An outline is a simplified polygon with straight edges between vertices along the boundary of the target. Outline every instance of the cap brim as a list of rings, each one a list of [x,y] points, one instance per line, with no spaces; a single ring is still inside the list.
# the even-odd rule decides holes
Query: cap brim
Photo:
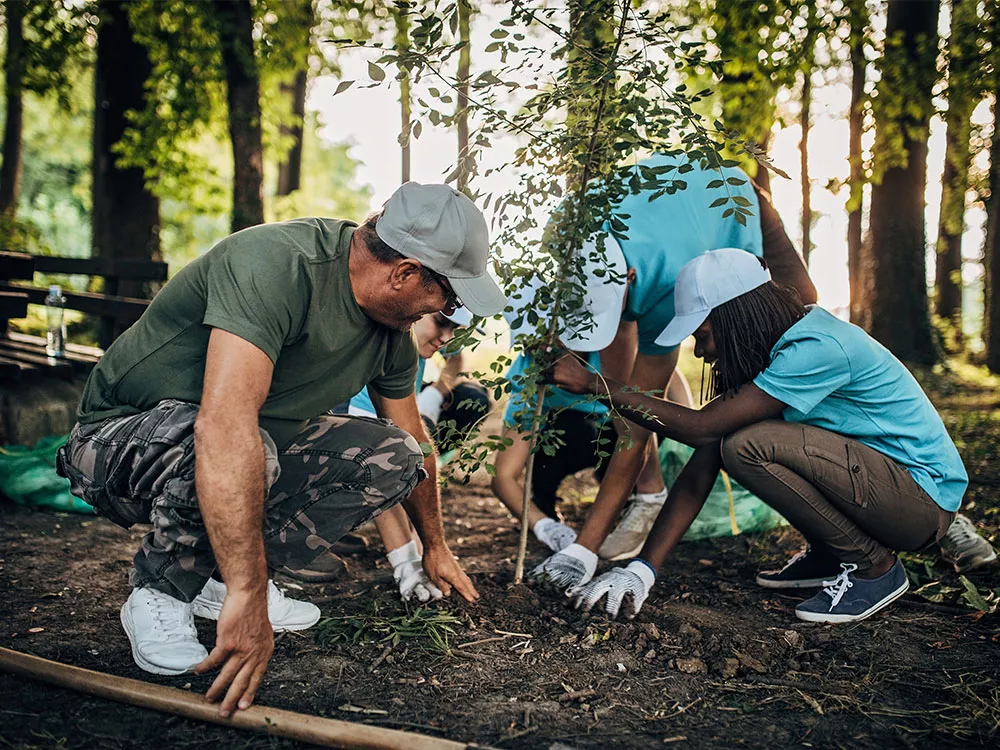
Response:
[[[580,327],[586,326],[587,330],[583,330],[579,332],[564,332],[561,338],[563,344],[572,351],[601,351],[611,344],[617,334],[621,318],[620,299],[618,306],[607,309],[592,316],[589,321],[585,321]]]
[[[502,311],[507,306],[507,298],[498,285],[487,272],[480,276],[472,278],[456,278],[448,277],[451,286],[466,308],[474,314],[483,317],[491,317]]]
[[[711,311],[706,310],[675,316],[656,339],[654,344],[664,347],[676,347],[695,331],[707,318]]]

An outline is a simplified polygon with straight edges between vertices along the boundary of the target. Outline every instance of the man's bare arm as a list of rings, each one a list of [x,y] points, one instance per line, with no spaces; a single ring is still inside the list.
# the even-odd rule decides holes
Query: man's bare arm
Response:
[[[448,597],[453,585],[467,601],[476,601],[479,597],[478,591],[456,561],[445,541],[440,506],[440,494],[437,481],[436,453],[419,413],[414,394],[402,399],[388,399],[370,388],[369,392],[378,415],[391,420],[398,426],[412,435],[420,444],[432,446],[430,452],[425,456],[424,467],[428,474],[428,478],[416,486],[403,504],[424,545],[423,567],[430,580]]]
[[[206,696],[211,702],[225,696],[219,712],[224,716],[251,705],[273,651],[273,634],[267,613],[267,572],[263,535],[265,488],[265,457],[258,425],[259,412],[270,388],[274,365],[262,350],[241,338],[220,329],[213,329],[209,339],[202,400],[195,426],[195,479],[199,505],[219,569],[227,586],[227,595],[219,618],[215,648],[195,670],[199,673],[222,667]]]

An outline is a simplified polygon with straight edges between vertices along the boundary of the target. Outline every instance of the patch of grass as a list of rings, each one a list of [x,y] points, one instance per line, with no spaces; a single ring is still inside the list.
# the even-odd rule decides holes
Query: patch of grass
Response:
[[[352,615],[325,618],[317,624],[316,641],[322,645],[331,645],[340,643],[355,644],[366,642],[375,642],[396,647],[405,640],[412,640],[417,647],[448,654],[452,653],[448,638],[456,633],[455,626],[463,624],[463,620],[447,610],[427,607],[420,607],[403,615],[385,616],[381,612],[377,601],[369,611]]]

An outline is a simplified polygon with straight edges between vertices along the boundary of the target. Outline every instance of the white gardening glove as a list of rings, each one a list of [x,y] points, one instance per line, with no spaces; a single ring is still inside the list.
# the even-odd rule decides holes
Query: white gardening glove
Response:
[[[559,552],[575,542],[577,535],[573,529],[566,525],[551,518],[544,517],[534,525],[533,531],[537,539],[555,552]]]
[[[428,418],[432,423],[436,425],[440,417],[445,397],[437,388],[432,385],[425,388],[417,395],[416,399],[419,413],[423,416]]]
[[[626,616],[630,619],[638,613],[647,597],[656,577],[652,567],[643,561],[636,559],[624,568],[616,567],[585,585],[575,587],[566,593],[574,599],[575,606],[578,610],[582,606],[587,612],[607,594],[605,611],[613,617],[617,616],[625,596],[630,594],[632,601],[631,611],[626,611]]]
[[[578,544],[573,543],[561,551],[551,556],[533,570],[531,576],[533,580],[545,587],[560,591],[565,591],[573,587],[582,585],[591,579],[596,569],[598,558],[597,554]]]
[[[416,542],[412,540],[387,554],[388,561],[393,568],[393,576],[398,585],[403,601],[409,601],[414,595],[421,603],[443,598],[443,594],[430,580],[422,567],[421,556],[417,549]]]

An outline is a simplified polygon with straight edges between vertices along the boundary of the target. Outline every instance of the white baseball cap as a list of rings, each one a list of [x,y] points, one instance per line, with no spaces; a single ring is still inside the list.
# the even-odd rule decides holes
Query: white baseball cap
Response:
[[[609,234],[586,243],[581,250],[583,261],[582,271],[586,290],[582,306],[588,315],[581,323],[574,325],[573,329],[561,331],[561,340],[571,351],[601,351],[615,339],[621,319],[623,302],[628,285],[627,281],[628,267],[624,254],[618,242]]]
[[[488,273],[489,247],[488,228],[483,214],[466,195],[445,184],[422,184],[410,181],[404,184],[390,196],[376,225],[376,233],[389,246],[404,256],[415,260],[448,279],[455,293],[472,313],[483,316],[491,316],[501,311],[506,304],[506,298],[498,285]]]
[[[527,314],[528,310],[533,310],[541,317],[548,319],[551,309],[539,310],[536,298],[538,291],[548,283],[543,278],[536,274],[526,278],[522,277],[516,280],[517,287],[511,294],[509,301],[510,311],[504,310],[504,316],[510,328],[510,337],[511,347],[515,349],[523,348],[520,339],[525,336],[534,335],[537,331],[537,325],[529,323]]]
[[[733,248],[723,248],[704,253],[685,264],[678,274],[674,288],[675,315],[655,341],[658,346],[673,347],[678,345],[701,325],[715,307],[732,300],[771,281],[771,275],[759,258],[744,250]]]

